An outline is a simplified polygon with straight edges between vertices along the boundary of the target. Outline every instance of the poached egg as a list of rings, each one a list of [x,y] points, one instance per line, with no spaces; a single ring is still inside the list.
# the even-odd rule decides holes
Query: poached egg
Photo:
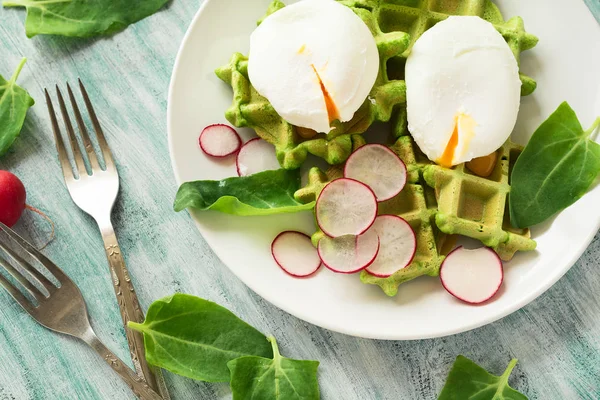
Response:
[[[266,18],[251,36],[248,68],[249,80],[260,95],[268,99],[278,114],[290,124],[324,133],[329,133],[331,122],[337,120],[344,122],[349,121],[366,99],[376,80],[379,68],[379,56],[375,40],[366,24],[349,8],[333,0],[305,0],[285,7]]]
[[[449,167],[491,154],[504,144],[514,128],[519,110],[521,84],[517,62],[509,46],[492,24],[478,17],[470,16],[451,16],[425,32],[415,43],[406,63],[405,75],[407,90],[407,105],[409,129],[416,143],[429,159],[445,167]]]

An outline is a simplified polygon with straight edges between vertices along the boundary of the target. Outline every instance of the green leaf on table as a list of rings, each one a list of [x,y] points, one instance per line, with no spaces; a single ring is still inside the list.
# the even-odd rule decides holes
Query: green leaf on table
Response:
[[[516,359],[511,360],[505,372],[500,376],[492,375],[472,361],[465,357],[459,355],[456,360],[449,374],[445,385],[438,399],[441,400],[527,400],[526,396],[510,387],[508,381],[510,375],[517,362]]]
[[[155,301],[150,307],[143,324],[129,322],[128,327],[143,333],[147,360],[151,364],[189,378],[211,382],[229,382],[230,376],[227,364],[230,360],[249,355],[265,357],[272,357],[272,350],[265,336],[257,330],[241,320],[228,310],[217,304],[194,296],[183,294],[176,294],[170,297]]]
[[[565,101],[535,132],[514,166],[511,177],[511,188],[509,199],[511,222],[515,227],[524,228],[540,223],[577,201],[587,192],[600,173],[600,145],[592,140],[590,136],[600,123],[599,117],[590,129],[584,131],[575,113]]]
[[[231,372],[231,380],[230,384],[233,395],[233,400],[267,399],[272,400],[318,400],[320,396],[317,375],[318,361],[299,360],[289,359],[280,355],[275,338],[271,336],[267,339],[272,343],[274,357],[270,359],[252,356],[240,357],[229,362],[228,366]]]
[[[115,33],[124,29],[128,26],[155,13],[170,0],[33,0],[4,0],[2,4],[5,7],[26,7],[27,15],[25,23],[26,35],[30,38],[39,34],[58,35],[76,37],[85,37]]]
[[[178,212],[188,207],[200,210],[213,210],[240,216],[265,215],[296,212],[313,209],[314,203],[303,204],[295,200],[294,193],[300,186],[300,174],[298,170],[280,170],[265,171],[249,176],[228,178],[220,181],[201,181],[187,182],[181,185],[175,199],[174,209]]]
[[[21,131],[28,109],[34,105],[34,101],[30,96],[27,91],[17,85],[16,81],[27,59],[23,58],[10,80],[6,81],[0,74],[0,156],[5,154],[19,135]]]

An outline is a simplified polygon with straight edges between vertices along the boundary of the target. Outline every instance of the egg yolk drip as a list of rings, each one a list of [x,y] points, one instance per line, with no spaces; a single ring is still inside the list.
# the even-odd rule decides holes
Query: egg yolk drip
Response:
[[[324,84],[321,78],[314,65],[310,64],[319,82],[324,98],[329,120],[330,123],[336,120],[340,119],[339,111],[327,89]]]
[[[472,172],[477,175],[483,177],[489,177],[493,172],[498,160],[498,151],[494,152],[489,155],[472,159],[472,160],[466,163],[467,168]]]
[[[468,148],[469,143],[475,134],[474,129],[476,125],[475,121],[470,116],[463,113],[460,113],[455,116],[455,123],[453,132],[441,157],[435,162],[444,167],[449,168],[454,165],[453,161],[456,155],[458,150],[462,153]],[[459,144],[461,145],[459,150]]]

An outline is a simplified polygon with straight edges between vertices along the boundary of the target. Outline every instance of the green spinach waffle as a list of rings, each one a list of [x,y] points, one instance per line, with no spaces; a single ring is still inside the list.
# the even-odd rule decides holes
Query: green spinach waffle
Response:
[[[380,71],[376,82],[370,94],[351,121],[344,123],[334,123],[334,129],[328,134],[317,134],[291,125],[281,118],[266,99],[258,94],[249,81],[247,70],[247,58],[239,53],[234,54],[228,64],[216,70],[217,76],[233,88],[233,104],[226,112],[226,118],[236,127],[251,127],[261,137],[275,146],[277,157],[283,168],[290,169],[299,168],[309,153],[322,158],[332,165],[343,163],[355,148],[365,143],[361,135],[375,122],[392,120],[396,137],[406,134],[406,119],[404,65],[412,45],[425,30],[451,15],[477,15],[491,22],[507,41],[518,62],[522,51],[532,48],[537,42],[537,38],[525,32],[522,19],[517,16],[505,22],[497,7],[490,0],[340,0],[341,3],[351,8],[367,25],[375,37],[380,57]],[[521,74],[523,96],[529,94],[537,87],[534,80]],[[285,6],[281,1],[275,0],[268,9],[267,16]]]
[[[434,221],[437,210],[436,198],[431,188],[422,184],[422,169],[431,164],[421,152],[409,136],[401,136],[393,145],[389,146],[406,164],[408,175],[408,183],[402,191],[395,197],[379,204],[379,214],[391,214],[400,216],[408,222],[415,232],[417,240],[417,250],[414,258],[410,265],[385,278],[376,277],[363,270],[361,274],[361,279],[363,283],[378,285],[389,296],[396,295],[400,284],[423,275],[435,276],[439,275],[439,269],[444,258],[442,249],[447,238],[436,226]],[[314,201],[327,183],[344,175],[341,166],[334,166],[324,172],[314,166],[309,172],[308,184],[296,192],[295,196],[298,201],[305,203]],[[324,235],[320,230],[312,236],[312,241],[315,246]]]
[[[535,242],[529,238],[529,232],[513,229],[507,220],[506,197],[509,189],[508,172],[520,150],[509,142],[500,150],[502,154],[490,178],[481,178],[470,173],[463,164],[449,170],[435,165],[421,152],[408,133],[406,119],[404,68],[411,46],[425,30],[451,15],[477,15],[492,23],[503,36],[519,62],[521,52],[535,46],[538,38],[525,32],[521,18],[516,17],[505,22],[497,7],[489,0],[340,0],[341,3],[353,9],[369,27],[377,42],[381,65],[377,81],[368,98],[350,123],[336,125],[328,135],[311,133],[289,124],[280,117],[266,99],[256,92],[249,81],[247,71],[247,58],[238,53],[234,54],[229,64],[217,70],[217,75],[232,86],[234,94],[233,104],[226,112],[227,119],[236,126],[252,127],[258,135],[275,146],[278,159],[283,167],[289,169],[298,168],[310,153],[321,157],[333,166],[325,172],[315,167],[309,171],[308,184],[295,193],[296,200],[305,203],[314,201],[327,183],[343,175],[341,166],[352,152],[366,143],[362,135],[375,121],[385,122],[392,120],[394,143],[389,146],[407,165],[408,183],[402,192],[394,198],[380,204],[379,213],[399,215],[409,222],[417,235],[417,252],[412,263],[387,278],[374,277],[365,271],[361,272],[361,280],[365,283],[378,285],[389,296],[395,295],[400,284],[423,275],[437,276],[452,234],[459,234],[477,239],[496,250],[503,259],[510,259],[516,251],[535,249]],[[535,91],[535,80],[521,74],[523,96]],[[270,5],[267,15],[285,6],[277,0]],[[319,231],[311,237],[315,246],[324,234]]]
[[[510,189],[509,179],[512,168],[522,148],[509,140],[499,151],[498,161],[493,171],[489,177],[481,177],[474,174],[467,168],[465,164],[461,164],[451,169],[432,164],[423,168],[423,177],[426,183],[435,190],[438,208],[435,214],[435,222],[439,229],[446,234],[457,234],[476,239],[495,250],[503,260],[510,260],[517,251],[529,251],[535,249],[536,243],[530,237],[529,229],[516,229],[510,225],[507,200]]]
[[[500,150],[497,163],[489,177],[481,177],[474,174],[463,163],[450,169],[432,163],[421,152],[410,136],[401,136],[390,148],[406,163],[409,182],[399,195],[379,204],[379,214],[391,214],[400,216],[406,220],[414,230],[417,238],[417,252],[411,264],[386,278],[378,278],[363,270],[360,277],[363,283],[378,285],[389,296],[395,296],[400,284],[424,275],[438,276],[441,264],[450,248],[445,245],[450,235],[460,235],[479,240],[485,245],[494,249],[503,260],[510,260],[517,251],[528,251],[536,249],[536,242],[531,239],[529,230],[513,228],[510,224],[507,202],[510,172],[522,148],[509,140]],[[305,203],[314,201],[327,183],[343,176],[342,166],[334,166],[324,172],[314,166],[309,172],[308,184],[295,193],[296,200]],[[319,231],[312,238],[315,247],[324,234]]]

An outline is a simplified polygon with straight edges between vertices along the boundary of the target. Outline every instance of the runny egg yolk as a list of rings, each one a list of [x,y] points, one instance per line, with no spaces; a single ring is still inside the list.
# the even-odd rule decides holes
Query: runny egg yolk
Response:
[[[330,123],[336,120],[340,120],[340,117],[338,109],[322,80],[314,65],[311,66],[319,82],[324,99],[328,115],[329,121]]]
[[[438,164],[444,167],[449,168],[453,166],[453,161],[457,154],[457,150],[460,151],[460,155],[466,151],[470,141],[475,134],[474,130],[476,123],[471,116],[459,112],[454,118],[455,122],[454,129],[452,134],[441,157],[437,161]],[[459,144],[461,145],[459,150]]]

